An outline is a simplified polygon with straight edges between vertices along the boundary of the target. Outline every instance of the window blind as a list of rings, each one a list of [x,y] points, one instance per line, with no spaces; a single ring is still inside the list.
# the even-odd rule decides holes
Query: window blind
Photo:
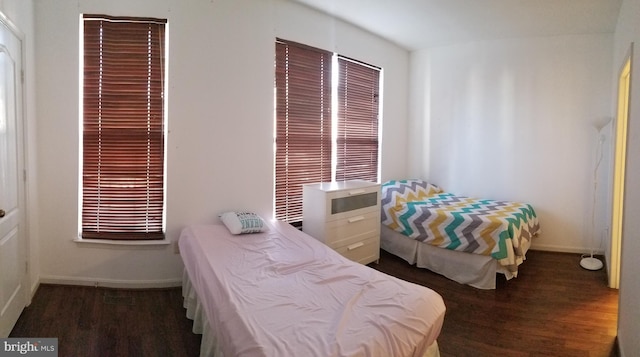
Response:
[[[275,86],[276,90],[275,181],[275,218],[292,223],[302,221],[302,184],[331,181],[331,69],[332,53],[289,41],[276,40],[276,65]]]
[[[108,239],[164,239],[164,153],[165,145],[164,110],[165,28],[166,20],[146,18],[113,17],[102,15],[84,15],[84,43],[82,160],[82,209],[81,236],[85,238]]]
[[[379,100],[379,87],[380,69],[342,56],[338,56],[339,78],[337,89],[338,102],[337,145],[336,181],[360,179],[374,182],[378,182],[378,162],[379,140],[378,128]]]

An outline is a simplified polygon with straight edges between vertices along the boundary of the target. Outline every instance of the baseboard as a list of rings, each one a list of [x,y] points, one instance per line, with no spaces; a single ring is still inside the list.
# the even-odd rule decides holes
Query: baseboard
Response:
[[[565,253],[586,254],[590,254],[590,250],[581,249],[573,247],[567,247],[552,245],[545,245],[533,244],[530,249],[534,250]],[[594,255],[603,255],[604,251],[594,250]]]
[[[38,288],[40,284],[40,280],[38,279],[31,285],[29,293],[29,298],[27,304],[27,306],[29,306],[35,295]]]
[[[60,276],[40,276],[40,284],[76,285],[83,286],[105,287],[112,288],[135,289],[168,288],[181,286],[182,282],[181,278],[174,279],[152,280],[121,280],[111,279],[70,277]]]

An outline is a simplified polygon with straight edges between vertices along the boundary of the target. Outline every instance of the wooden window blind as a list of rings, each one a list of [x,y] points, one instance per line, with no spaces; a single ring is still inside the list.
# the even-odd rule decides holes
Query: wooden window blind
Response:
[[[331,181],[331,69],[332,53],[289,41],[276,40],[276,65],[275,86],[276,90],[275,181],[275,218],[292,223],[302,222],[302,184]]]
[[[379,98],[379,87],[380,69],[342,56],[338,56],[339,80],[337,88],[338,104],[337,150],[336,177],[337,181],[360,179],[374,182],[378,182],[378,167],[379,137],[378,130]]]
[[[82,176],[82,211],[81,238],[141,240],[164,238],[164,166],[165,132],[164,124],[165,34],[166,19],[114,17],[102,15],[83,15],[84,25],[83,120],[82,143],[83,153]]]

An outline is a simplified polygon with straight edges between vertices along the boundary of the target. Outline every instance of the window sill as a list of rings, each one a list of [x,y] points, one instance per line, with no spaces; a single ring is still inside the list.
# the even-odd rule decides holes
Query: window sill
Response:
[[[161,240],[120,240],[98,239],[87,239],[77,238],[73,240],[73,241],[81,245],[87,244],[90,245],[122,246],[144,246],[148,247],[159,246],[163,246],[170,245],[171,241],[166,238]]]

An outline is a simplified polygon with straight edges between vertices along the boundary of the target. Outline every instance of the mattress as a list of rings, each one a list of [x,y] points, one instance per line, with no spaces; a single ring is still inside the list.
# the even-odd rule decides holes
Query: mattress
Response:
[[[179,241],[180,251],[190,283],[208,323],[210,334],[206,339],[214,341],[216,354],[227,356],[422,356],[435,342],[444,321],[445,306],[439,294],[427,288],[401,280],[348,260],[318,241],[285,223],[272,221],[267,232],[234,236],[222,225],[194,225],[183,230]]]

